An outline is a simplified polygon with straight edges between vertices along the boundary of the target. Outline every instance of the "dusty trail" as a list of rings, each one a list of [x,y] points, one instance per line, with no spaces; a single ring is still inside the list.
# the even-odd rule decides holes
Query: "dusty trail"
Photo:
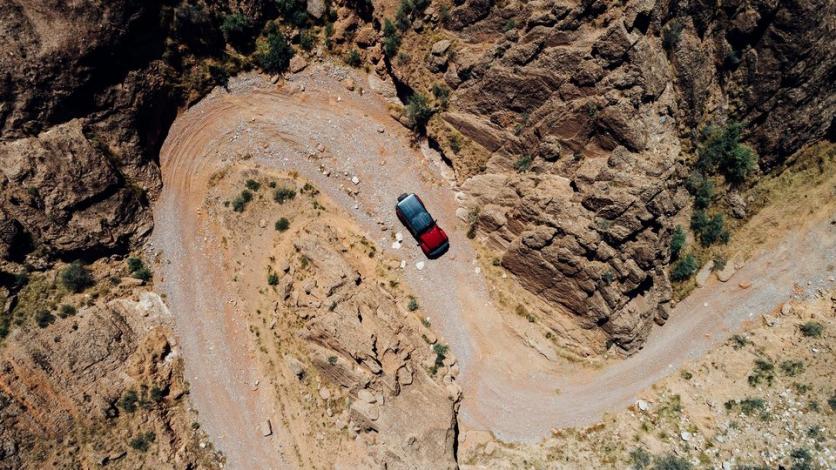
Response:
[[[794,281],[806,285],[834,264],[836,236],[829,220],[820,220],[749,263],[734,279],[752,278],[754,287],[741,291],[734,282],[699,290],[678,306],[667,326],[656,330],[641,353],[604,369],[570,374],[520,342],[491,303],[486,281],[475,269],[475,254],[456,219],[454,194],[433,161],[409,146],[409,134],[389,117],[384,100],[375,95],[349,92],[334,77],[345,72],[313,67],[280,90],[256,76],[234,79],[230,92],[218,90],[176,120],[160,155],[165,188],[156,208],[154,244],[165,254],[162,286],[175,313],[192,394],[206,428],[227,456],[231,468],[296,466],[288,452],[279,452],[279,442],[289,442],[286,436],[264,439],[257,424],[276,413],[266,393],[251,390],[251,379],[258,373],[245,325],[238,321],[237,307],[217,256],[219,243],[199,211],[211,174],[250,154],[250,165],[297,171],[350,213],[380,248],[406,261],[405,279],[426,312],[434,312],[431,321],[458,358],[462,371],[459,381],[465,393],[460,417],[463,427],[492,430],[503,439],[538,441],[553,427],[588,424],[634,400],[637,394],[684,362],[704,352],[750,316],[774,308],[790,296]],[[425,260],[416,246],[406,242],[402,250],[391,250],[391,231],[381,231],[381,225],[402,231],[392,208],[398,194],[412,191],[419,193],[451,237],[451,251],[438,261],[427,261],[424,270],[416,269],[415,262]],[[359,188],[358,196],[349,196],[343,188]],[[361,180],[357,186],[350,181],[354,175]]]

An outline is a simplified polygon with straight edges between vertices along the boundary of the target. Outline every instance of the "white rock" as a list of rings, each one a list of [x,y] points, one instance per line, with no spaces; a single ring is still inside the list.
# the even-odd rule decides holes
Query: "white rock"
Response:
[[[722,464],[722,470],[730,470],[732,469],[732,465],[730,462],[726,461],[725,460]]]
[[[262,421],[261,429],[262,435],[266,437],[272,435],[272,427],[271,423],[269,419],[268,419],[263,422]]]
[[[643,400],[638,400],[636,403],[637,407],[642,411],[646,411],[648,409],[649,405],[647,401]]]
[[[352,183],[356,185],[360,183],[359,177],[355,176],[354,175],[351,179]]]
[[[402,242],[397,240],[392,243],[392,248],[396,250],[400,249],[402,245]]]
[[[325,387],[321,387],[319,390],[319,396],[324,400],[328,400],[331,396],[330,391]]]
[[[401,269],[405,269],[407,262],[404,260],[403,259],[400,263],[400,267]]]
[[[258,223],[259,227],[261,228],[265,228],[267,225],[267,221],[264,219],[260,219]]]
[[[395,240],[398,241],[403,241],[403,236],[402,232],[396,232],[395,235]]]
[[[367,403],[375,403],[376,399],[372,393],[369,390],[365,389],[361,389],[358,393],[358,398],[363,401]]]
[[[456,215],[459,219],[463,221],[467,221],[469,217],[469,212],[466,208],[462,207],[460,207],[456,209]]]
[[[681,439],[686,442],[690,440],[692,436],[688,431],[682,431],[680,435]]]
[[[475,273],[478,274],[482,271],[481,270],[480,267],[475,267],[474,270]]]
[[[425,265],[425,263],[424,261],[420,261],[415,264],[416,268],[416,269],[420,270],[424,269]]]
[[[379,133],[383,133],[385,132],[385,128],[381,125],[377,126],[377,132]]]

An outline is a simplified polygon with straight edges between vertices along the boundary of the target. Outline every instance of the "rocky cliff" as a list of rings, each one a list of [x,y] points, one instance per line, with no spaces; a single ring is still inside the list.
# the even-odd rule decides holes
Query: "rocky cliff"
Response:
[[[433,98],[436,112],[427,127],[430,139],[446,153],[466,194],[463,205],[478,237],[498,252],[503,266],[527,289],[550,302],[556,311],[573,314],[584,328],[601,328],[613,343],[629,353],[641,346],[654,320],[661,325],[667,317],[672,292],[667,270],[674,217],[691,204],[685,185],[702,126],[733,120],[744,122],[744,139],[760,153],[759,170],[767,172],[804,144],[833,135],[834,96],[833,5],[829,2],[736,2],[718,7],[704,3],[636,0],[615,6],[603,1],[501,2],[468,1],[447,6],[434,4],[413,18],[401,37],[400,55],[388,63],[396,79]],[[432,34],[426,34],[426,23],[435,25]]]

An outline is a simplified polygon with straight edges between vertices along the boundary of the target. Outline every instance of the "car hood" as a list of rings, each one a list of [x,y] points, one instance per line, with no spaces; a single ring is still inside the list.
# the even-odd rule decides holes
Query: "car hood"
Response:
[[[446,234],[438,225],[434,225],[433,227],[421,234],[419,238],[420,244],[430,250],[434,249],[446,242],[448,238]]]

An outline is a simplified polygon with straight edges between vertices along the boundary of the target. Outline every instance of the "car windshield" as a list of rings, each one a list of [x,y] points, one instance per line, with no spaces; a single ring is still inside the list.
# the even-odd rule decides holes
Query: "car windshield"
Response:
[[[421,211],[414,216],[411,220],[413,228],[417,233],[421,233],[431,227],[433,223],[431,216],[425,211]]]

